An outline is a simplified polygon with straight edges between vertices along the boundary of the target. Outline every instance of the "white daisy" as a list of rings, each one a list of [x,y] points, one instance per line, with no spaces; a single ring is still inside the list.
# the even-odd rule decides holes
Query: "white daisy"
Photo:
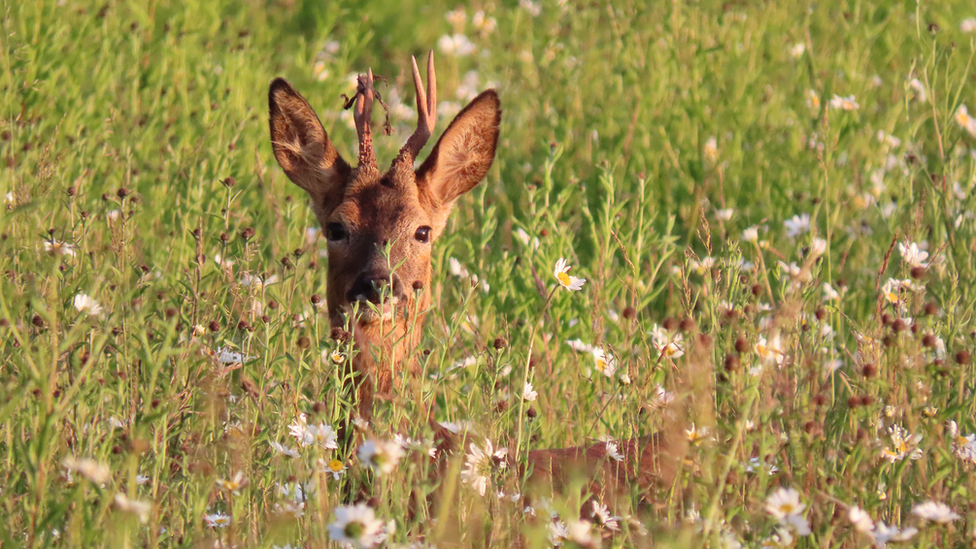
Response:
[[[920,249],[917,243],[913,242],[906,243],[899,243],[898,248],[904,262],[911,267],[928,267],[926,260],[929,256],[928,252]]]
[[[116,506],[120,511],[135,514],[141,523],[147,522],[152,509],[152,504],[148,502],[131,499],[122,493],[115,494],[115,502]]]
[[[568,290],[573,291],[581,290],[586,281],[585,279],[572,276],[568,274],[570,267],[564,258],[560,258],[557,262],[554,269],[554,275],[560,284],[562,286]]]
[[[486,492],[488,483],[495,468],[506,468],[507,448],[502,448],[495,450],[490,440],[485,439],[484,449],[478,447],[474,442],[469,445],[470,452],[465,457],[465,465],[461,474],[462,482],[469,485],[483,497]]]
[[[811,222],[809,214],[804,214],[800,215],[795,215],[791,218],[785,221],[784,224],[787,230],[787,236],[794,238],[809,231],[811,226]]]
[[[63,460],[62,464],[68,471],[78,473],[84,476],[93,483],[99,484],[103,484],[107,482],[111,479],[111,472],[108,466],[89,458],[82,458],[68,457]]]
[[[212,528],[223,528],[229,526],[231,523],[231,516],[221,513],[215,513],[213,514],[208,514],[203,517],[208,526]]]
[[[375,515],[375,511],[364,503],[351,506],[340,506],[335,509],[336,520],[328,526],[328,532],[331,540],[344,546],[359,549],[366,549],[374,547],[384,541],[391,532]]]
[[[90,315],[95,316],[101,315],[102,311],[102,307],[96,300],[85,294],[78,294],[74,296],[73,305],[78,312],[86,312]]]
[[[372,469],[378,474],[387,474],[393,471],[404,453],[403,448],[395,442],[389,441],[380,441],[370,440],[363,443],[359,448],[357,454],[359,460]]]
[[[650,332],[652,339],[652,343],[659,354],[667,358],[676,358],[680,357],[684,354],[683,347],[684,346],[682,334],[676,332],[672,333],[654,323]]]
[[[863,533],[870,533],[874,527],[874,523],[870,516],[856,505],[853,505],[848,510],[848,518],[856,530]]]
[[[944,524],[960,519],[960,516],[943,503],[930,501],[913,506],[912,513],[924,520]]]

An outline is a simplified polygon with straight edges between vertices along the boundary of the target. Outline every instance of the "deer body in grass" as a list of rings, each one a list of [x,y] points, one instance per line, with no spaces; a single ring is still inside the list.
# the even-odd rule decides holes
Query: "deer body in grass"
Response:
[[[415,168],[417,156],[433,133],[436,115],[436,79],[432,52],[427,63],[427,85],[425,90],[415,59],[412,67],[418,115],[417,127],[385,173],[379,170],[372,144],[371,115],[376,94],[372,72],[360,76],[352,104],[359,145],[358,165],[352,168],[339,154],[309,103],[283,79],[273,80],[269,93],[271,139],[276,159],[289,178],[308,193],[312,208],[325,234],[328,249],[327,302],[332,330],[349,330],[357,351],[352,360],[359,416],[370,418],[374,396],[389,394],[401,370],[413,368],[425,313],[430,305],[431,246],[441,234],[457,199],[477,185],[487,173],[495,157],[501,115],[500,102],[494,89],[481,93],[454,118],[422,164]],[[530,452],[528,457],[533,477],[557,485],[578,470],[589,478],[604,477],[604,481],[649,482],[651,478],[669,477],[674,465],[661,457],[662,440],[651,437],[621,443],[636,458],[612,468],[603,444]],[[435,425],[436,437],[443,451],[463,450],[466,441]]]

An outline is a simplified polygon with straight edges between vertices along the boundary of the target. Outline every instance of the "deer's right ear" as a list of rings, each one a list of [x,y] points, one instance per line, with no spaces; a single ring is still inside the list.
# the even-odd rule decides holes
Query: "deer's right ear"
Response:
[[[352,170],[334,147],[316,114],[306,100],[283,78],[277,78],[271,83],[269,93],[270,131],[274,154],[279,164],[291,180],[309,193],[315,203],[320,204],[333,198],[341,199],[341,192]]]

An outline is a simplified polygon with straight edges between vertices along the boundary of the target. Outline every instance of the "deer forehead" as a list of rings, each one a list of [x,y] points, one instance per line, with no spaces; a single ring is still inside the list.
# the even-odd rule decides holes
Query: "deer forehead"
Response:
[[[408,231],[412,234],[419,226],[429,224],[430,216],[421,203],[415,187],[403,187],[390,185],[387,180],[381,180],[373,184],[350,187],[343,200],[331,217],[349,225],[352,229],[385,237]]]

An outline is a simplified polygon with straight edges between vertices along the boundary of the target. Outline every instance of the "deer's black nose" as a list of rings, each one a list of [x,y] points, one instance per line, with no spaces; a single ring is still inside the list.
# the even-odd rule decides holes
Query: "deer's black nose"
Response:
[[[359,275],[347,293],[347,300],[351,302],[359,300],[365,300],[374,303],[379,303],[382,290],[390,283],[391,274],[387,271],[369,271]],[[394,279],[394,292],[396,289],[396,282]]]

